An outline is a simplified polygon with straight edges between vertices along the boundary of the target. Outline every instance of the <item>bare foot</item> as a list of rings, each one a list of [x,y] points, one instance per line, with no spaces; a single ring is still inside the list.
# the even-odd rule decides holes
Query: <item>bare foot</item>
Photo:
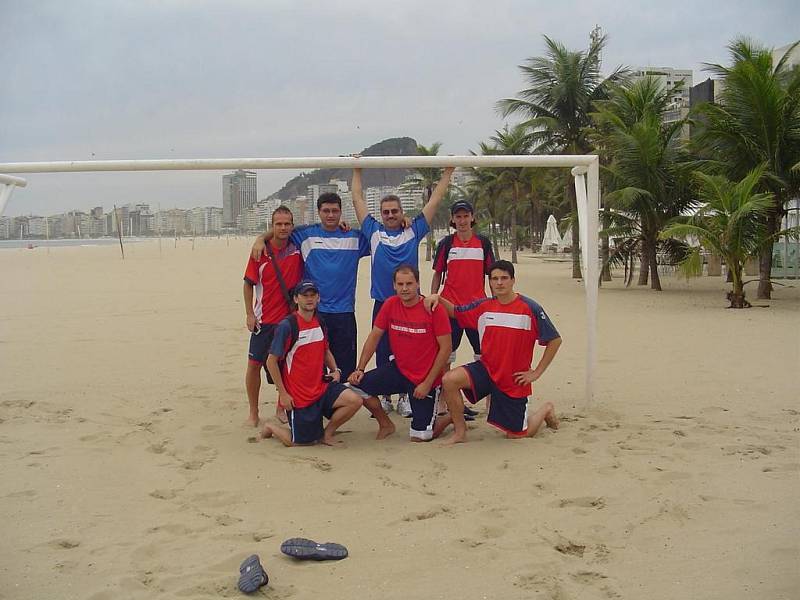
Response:
[[[556,431],[559,427],[559,420],[556,415],[554,408],[551,407],[549,411],[545,414],[545,422],[547,427]]]
[[[433,438],[435,439],[439,437],[444,431],[452,422],[452,420],[449,414],[445,414],[437,417],[433,429]]]
[[[252,414],[254,413],[251,413],[246,421],[246,425],[250,427],[258,427],[260,422],[259,416],[258,413]]]
[[[325,445],[333,447],[344,447],[345,445],[342,440],[338,440],[332,435],[324,435],[320,442]]]
[[[276,408],[276,412],[275,416],[278,421],[283,424],[288,424],[288,419],[285,408],[284,410],[279,404]]]
[[[443,440],[440,444],[443,447],[452,446],[458,443],[466,443],[466,432],[459,434],[455,433],[449,437]]]
[[[273,436],[273,432],[271,427],[269,424],[265,424],[259,436],[260,439],[267,439],[272,437]]]
[[[395,425],[389,420],[388,424],[379,426],[379,429],[375,439],[381,440],[395,433],[396,429]]]

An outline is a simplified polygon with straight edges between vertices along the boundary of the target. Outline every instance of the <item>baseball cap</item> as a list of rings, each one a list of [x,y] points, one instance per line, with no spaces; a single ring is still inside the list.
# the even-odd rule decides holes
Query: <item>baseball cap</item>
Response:
[[[463,200],[459,200],[453,204],[450,208],[451,215],[454,215],[457,211],[461,210],[465,210],[470,213],[474,213],[474,209],[470,202]]]
[[[294,290],[294,295],[300,295],[305,293],[309,291],[313,291],[319,293],[318,288],[314,282],[310,280],[304,280],[297,284]]]

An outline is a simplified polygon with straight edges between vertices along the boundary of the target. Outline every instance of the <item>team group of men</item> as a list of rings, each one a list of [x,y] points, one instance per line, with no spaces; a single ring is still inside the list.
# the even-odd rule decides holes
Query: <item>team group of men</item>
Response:
[[[529,416],[527,402],[532,383],[544,373],[561,345],[560,336],[540,305],[514,291],[515,274],[512,263],[495,260],[490,241],[475,232],[474,208],[462,199],[451,205],[451,225],[456,231],[438,243],[430,296],[421,296],[417,253],[449,184],[453,169],[447,168],[418,217],[407,221],[398,196],[385,196],[380,203],[381,223],[370,214],[363,197],[360,168],[353,171],[352,198],[361,230],[341,227],[341,198],[335,193],[322,194],[316,202],[321,223],[294,228],[291,211],[282,205],[273,212],[271,229],[256,240],[245,273],[244,294],[247,326],[251,333],[246,382],[250,410],[248,421],[253,427],[261,424],[258,407],[262,366],[279,393],[275,418],[283,424],[263,424],[262,437],[275,437],[287,446],[317,443],[334,444],[336,430],[364,405],[377,421],[379,440],[395,432],[390,395],[398,394],[397,413],[411,418],[410,439],[425,442],[439,436],[451,423],[454,430],[448,444],[466,440],[466,421],[476,414],[464,404],[463,394],[471,404],[487,396],[489,422],[513,438],[534,435],[543,422],[553,429],[559,426],[552,403],[546,402]],[[356,345],[355,291],[359,259],[371,256],[372,328],[358,357]],[[464,333],[472,346],[476,361],[454,369],[450,368]],[[546,347],[535,368],[531,368],[536,341]],[[374,354],[377,368],[364,371]],[[484,294],[487,275],[493,297]]]

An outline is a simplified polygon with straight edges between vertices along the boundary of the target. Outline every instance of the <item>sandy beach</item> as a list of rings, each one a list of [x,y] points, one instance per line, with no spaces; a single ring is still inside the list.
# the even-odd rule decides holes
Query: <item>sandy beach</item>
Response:
[[[376,443],[374,423],[363,410],[343,429],[347,448],[284,448],[274,441],[250,442],[244,378],[248,337],[242,305],[242,277],[250,239],[199,239],[128,244],[124,262],[115,246],[0,250],[0,390],[0,443],[2,534],[0,549],[0,599],[121,599],[242,597],[236,586],[239,562],[257,552],[272,580],[254,596],[278,599],[342,598],[585,599],[795,599],[800,589],[800,282],[784,281],[770,301],[754,301],[755,283],[745,288],[757,308],[726,311],[725,284],[717,277],[686,281],[665,275],[663,293],[624,287],[620,276],[600,292],[597,397],[589,408],[584,403],[585,310],[582,283],[570,279],[570,264],[521,255],[516,289],[540,301],[560,330],[565,344],[534,392],[534,402],[552,400],[561,417],[561,429],[526,440],[506,441],[481,418],[470,426],[469,443],[453,448],[408,443],[407,421],[393,414],[399,434]],[[351,557],[341,562],[297,563],[279,553],[280,541],[296,535],[346,544]],[[369,263],[362,260],[357,302],[361,341],[369,330]],[[274,391],[262,387],[262,417],[274,414]],[[430,289],[430,265],[421,261],[423,290]],[[462,343],[458,363],[472,360],[468,344]]]

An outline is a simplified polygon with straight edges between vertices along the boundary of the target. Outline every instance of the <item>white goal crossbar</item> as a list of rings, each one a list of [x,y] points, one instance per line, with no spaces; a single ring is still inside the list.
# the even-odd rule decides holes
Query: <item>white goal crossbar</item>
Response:
[[[0,163],[0,217],[14,187],[24,187],[27,183],[24,179],[5,174],[85,172],[111,172],[134,171],[264,169],[369,168],[400,168],[483,167],[487,168],[528,167],[556,167],[571,168],[575,181],[587,316],[587,344],[585,386],[585,400],[587,409],[594,396],[596,361],[597,302],[598,298],[599,164],[597,155],[493,155],[489,156],[350,156],[328,157],[195,159],[151,160],[106,160]]]

